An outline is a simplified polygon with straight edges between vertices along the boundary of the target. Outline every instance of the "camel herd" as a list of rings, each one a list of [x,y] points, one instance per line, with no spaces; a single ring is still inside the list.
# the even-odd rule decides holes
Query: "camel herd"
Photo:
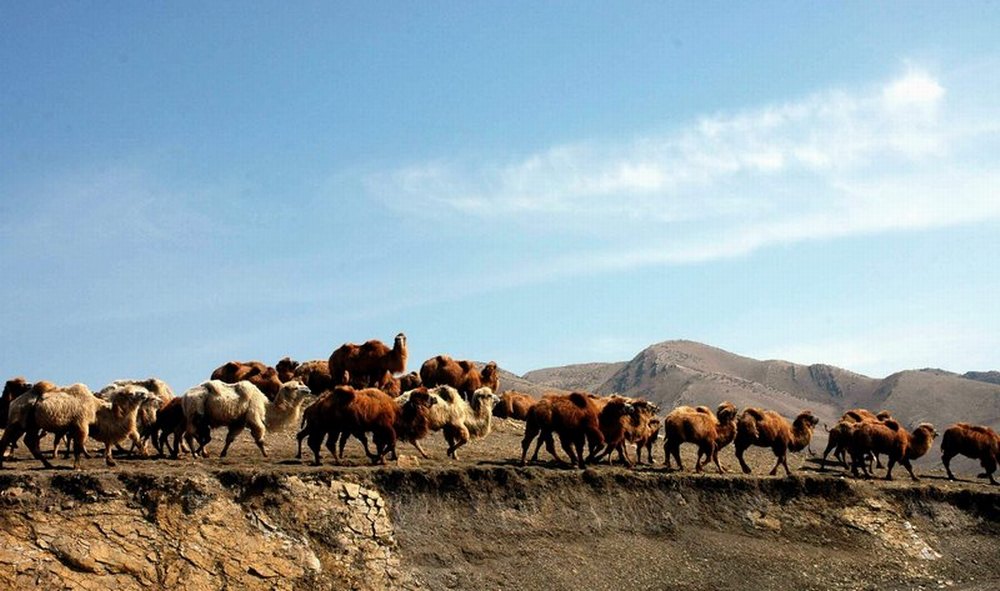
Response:
[[[272,367],[258,361],[224,363],[210,374],[210,379],[176,396],[168,385],[157,379],[116,381],[95,393],[82,383],[65,386],[16,378],[7,381],[0,401],[0,468],[22,438],[27,450],[47,468],[53,466],[40,447],[40,438],[50,432],[55,438],[53,458],[63,439],[77,469],[91,439],[103,443],[106,464],[115,465],[111,449],[131,441],[131,454],[146,455],[151,444],[159,456],[178,457],[183,450],[195,457],[205,456],[215,428],[228,428],[222,457],[242,430],[249,430],[262,455],[267,457],[266,433],[297,428],[298,459],[305,441],[318,466],[324,444],[335,460],[341,459],[350,437],[358,439],[373,464],[396,460],[398,443],[410,443],[422,457],[429,457],[420,442],[435,432],[442,432],[449,457],[457,461],[460,447],[490,434],[494,418],[524,422],[520,464],[526,465],[531,444],[535,444],[531,462],[537,462],[541,446],[559,463],[556,439],[571,465],[580,467],[599,462],[642,463],[644,449],[647,463],[653,464],[654,443],[662,436],[665,468],[684,470],[679,448],[686,443],[697,447],[696,473],[711,461],[722,474],[719,452],[731,443],[743,473],[752,473],[743,455],[752,446],[770,448],[775,457],[772,477],[781,466],[788,475],[787,453],[808,449],[819,420],[807,410],[790,421],[772,410],[753,408],[738,409],[727,401],[715,408],[680,406],[661,416],[657,405],[639,398],[554,392],[537,397],[514,391],[499,392],[499,370],[493,361],[479,369],[474,362],[438,355],[425,361],[418,372],[406,373],[407,339],[401,332],[391,348],[377,340],[339,346],[328,358],[299,362],[286,357]],[[875,414],[863,408],[846,412],[832,428],[819,464],[826,471],[829,457],[857,477],[871,477],[886,457],[885,479],[892,479],[892,469],[899,463],[917,480],[911,462],[927,454],[939,432],[925,422],[908,431],[886,411]],[[988,427],[959,423],[946,429],[941,440],[942,460],[950,479],[955,479],[949,463],[957,454],[979,460],[992,485],[1000,454],[1000,436]]]

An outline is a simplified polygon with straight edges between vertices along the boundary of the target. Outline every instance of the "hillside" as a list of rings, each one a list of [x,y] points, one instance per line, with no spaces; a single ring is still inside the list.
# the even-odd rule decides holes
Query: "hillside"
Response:
[[[626,363],[602,363],[573,365],[527,372],[521,379],[539,385],[645,397],[668,409],[681,404],[705,404],[713,406],[726,399],[741,407],[756,406],[774,409],[789,417],[809,408],[825,423],[832,424],[843,411],[857,407],[889,410],[906,425],[929,421],[941,429],[960,420],[1000,428],[1000,386],[987,381],[995,372],[978,372],[983,381],[939,370],[913,370],[900,372],[883,379],[872,378],[830,365],[802,365],[779,360],[756,360],[692,341],[666,341],[646,348]],[[603,383],[596,383],[603,374],[610,374]],[[825,435],[816,433],[822,442]]]
[[[576,390],[583,391],[595,391],[621,369],[625,366],[625,362],[617,362],[615,363],[592,363],[578,364],[534,370],[524,374],[523,379],[534,384],[554,389],[570,391]]]
[[[1000,371],[994,371],[973,371],[967,372],[962,376],[968,379],[975,380],[1000,385]]]
[[[887,377],[873,397],[871,406],[888,408],[907,423],[930,422],[940,427],[961,421],[1000,427],[1000,385],[966,379],[956,374],[939,370],[917,370],[900,372]]]

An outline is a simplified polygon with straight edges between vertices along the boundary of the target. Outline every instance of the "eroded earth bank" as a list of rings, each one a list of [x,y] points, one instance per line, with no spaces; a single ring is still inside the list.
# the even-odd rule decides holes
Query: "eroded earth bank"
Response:
[[[878,483],[807,474],[784,478],[673,474],[606,468],[582,471],[508,465],[405,468],[328,468],[285,470],[279,465],[263,469],[58,472],[28,471],[0,475],[0,588],[166,589],[583,589],[1000,589],[1000,490],[979,484]]]

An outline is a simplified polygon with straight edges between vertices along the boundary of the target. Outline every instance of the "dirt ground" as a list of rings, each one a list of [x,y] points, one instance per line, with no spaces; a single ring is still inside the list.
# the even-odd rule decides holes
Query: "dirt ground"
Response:
[[[542,451],[543,462],[519,467],[521,423],[498,421],[492,434],[459,450],[460,461],[446,459],[443,438],[433,435],[424,446],[432,458],[420,458],[408,443],[400,447],[400,461],[371,467],[356,441],[349,442],[345,461],[335,464],[324,448],[321,467],[296,459],[294,434],[270,433],[266,459],[245,433],[232,447],[228,458],[133,459],[122,456],[116,468],[106,468],[98,453],[83,462],[85,475],[131,482],[143,479],[207,479],[225,484],[216,494],[228,495],[238,487],[236,512],[258,515],[263,506],[279,519],[284,510],[268,487],[281,488],[288,499],[288,478],[307,483],[348,480],[381,492],[393,530],[389,547],[402,579],[352,579],[355,588],[493,589],[938,589],[1000,589],[1000,490],[975,477],[977,467],[967,461],[956,471],[962,480],[949,482],[930,457],[914,462],[921,481],[915,484],[901,467],[894,482],[856,480],[839,467],[821,473],[818,460],[804,451],[790,456],[793,477],[765,475],[774,462],[769,450],[755,449],[747,453],[754,475],[740,474],[730,446],[719,455],[729,473],[693,475],[694,449],[683,449],[687,471],[666,472],[662,464],[662,442],[653,451],[658,464],[632,468],[602,465],[580,470],[556,463]],[[47,471],[21,447],[0,475],[8,484],[72,473],[66,470]],[[298,578],[288,588],[339,588],[327,580]],[[209,449],[217,453],[225,436],[220,430]],[[236,475],[257,485],[228,484]],[[59,458],[56,463],[66,469],[72,462]],[[812,447],[821,452],[824,441],[817,440]]]

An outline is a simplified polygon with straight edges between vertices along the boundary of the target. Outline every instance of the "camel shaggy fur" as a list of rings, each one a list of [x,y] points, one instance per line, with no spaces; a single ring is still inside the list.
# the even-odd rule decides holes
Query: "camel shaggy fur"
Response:
[[[310,360],[300,364],[294,369],[293,378],[298,380],[305,384],[315,396],[319,396],[333,387],[333,381],[330,374],[328,361],[324,360]]]
[[[0,428],[5,428],[7,424],[9,407],[12,401],[23,394],[27,393],[31,389],[32,384],[28,382],[22,377],[16,377],[6,381],[0,400]]]
[[[448,385],[459,391],[462,396],[468,399],[474,391],[482,387],[488,387],[494,392],[499,391],[499,371],[495,361],[490,361],[481,370],[477,369],[474,362],[466,360],[457,361],[446,355],[439,355],[425,361],[421,366],[420,373],[422,384],[428,388],[441,385]]]
[[[918,480],[911,466],[911,461],[919,458],[926,454],[937,434],[932,425],[925,423],[918,426],[911,435],[893,418],[880,422],[861,422],[851,431],[850,450],[852,462],[852,473],[857,477],[859,467],[867,478],[871,473],[865,461],[867,454],[885,453],[888,457],[886,480],[892,480],[892,470],[895,464],[899,463],[905,467],[913,480]]]
[[[170,434],[174,435],[174,442],[173,449],[180,449],[181,441],[186,429],[186,423],[183,404],[183,397],[175,397],[162,406],[157,413],[156,418],[149,432],[149,436],[160,457],[164,455],[163,448],[167,445]],[[168,450],[172,448],[168,446]]]
[[[508,390],[499,396],[499,400],[493,410],[493,416],[497,418],[512,419],[522,421],[526,420],[529,409],[537,400],[528,394],[511,390]]]
[[[275,367],[279,380],[283,383],[296,378],[296,370],[300,367],[300,363],[287,356],[277,362]],[[308,386],[308,381],[299,379]]]
[[[832,429],[828,429],[828,442],[821,459],[821,471],[825,471],[827,467],[827,457],[832,450],[835,457],[844,468],[848,468],[846,453],[849,446],[850,438],[855,425],[864,422],[880,422],[891,418],[891,414],[884,410],[876,414],[866,409],[858,408],[844,412],[837,424]],[[882,467],[877,453],[873,458],[878,468]]]
[[[342,379],[346,371],[358,386],[370,386],[382,377],[386,371],[395,374],[405,372],[408,353],[405,334],[400,333],[395,337],[393,349],[389,349],[385,344],[378,340],[370,340],[360,345],[346,343],[337,348],[328,359],[328,367],[335,384],[340,385],[346,384]]]
[[[230,361],[212,372],[210,379],[230,384],[235,384],[240,381],[248,381],[255,385],[270,400],[274,399],[282,385],[282,381],[279,377],[277,370],[259,361],[250,361],[246,362]]]
[[[784,466],[787,475],[791,474],[787,461],[787,453],[801,450],[808,447],[818,419],[809,411],[802,411],[791,424],[776,412],[754,408],[747,408],[741,414],[738,420],[735,447],[736,456],[744,473],[748,474],[752,472],[743,457],[745,450],[751,446],[770,447],[778,460],[770,472],[771,476],[775,475],[779,466]]]
[[[448,446],[447,455],[457,461],[457,450],[470,441],[484,438],[492,431],[493,409],[498,399],[488,387],[483,387],[475,391],[469,401],[464,400],[457,390],[450,386],[442,385],[430,389],[423,387],[405,393],[399,398],[404,402],[410,400],[415,396],[424,393],[433,401],[427,411],[425,428],[420,432],[414,429],[403,439],[412,443],[424,459],[429,457],[420,444],[420,440],[431,432],[442,431]]]
[[[133,448],[138,447],[142,454],[146,454],[146,444],[153,436],[152,432],[159,412],[162,407],[175,398],[172,388],[165,382],[157,378],[150,378],[143,380],[116,380],[95,394],[100,398],[110,401],[110,393],[122,387],[131,385],[143,388],[148,391],[150,395],[145,397],[138,411],[136,425],[139,442],[137,445],[133,437]]]
[[[101,402],[96,411],[95,419],[89,427],[89,437],[104,444],[104,458],[108,466],[114,466],[115,462],[111,454],[111,447],[128,439],[140,448],[140,452],[145,455],[137,427],[137,415],[141,407],[147,402],[154,403],[158,406],[163,400],[157,395],[152,393],[144,387],[136,384],[123,384],[102,390]]]
[[[8,424],[0,443],[0,449],[7,449],[23,435],[26,446],[35,458],[41,461],[46,468],[52,468],[51,463],[43,457],[39,447],[39,440],[43,433],[50,432],[57,437],[68,435],[73,443],[74,469],[79,469],[80,456],[84,450],[91,424],[95,421],[97,410],[102,403],[84,384],[76,384],[60,388],[51,383],[42,381],[34,384],[30,390],[11,402]],[[0,468],[4,458],[0,454]]]
[[[649,463],[652,463],[652,447],[659,435],[661,423],[657,416],[660,410],[658,406],[648,401],[641,399],[632,399],[631,401],[638,413],[636,422],[629,430],[627,435],[630,442],[634,443],[637,449],[637,458],[636,463],[641,463],[641,450],[646,448]]]
[[[395,453],[396,439],[395,427],[400,410],[395,400],[376,388],[357,389],[347,385],[338,385],[329,393],[323,396],[310,407],[306,426],[309,446],[315,457],[315,464],[319,465],[319,450],[324,438],[328,439],[327,446],[335,458],[339,457],[335,446],[338,437],[342,437],[340,456],[348,437],[352,435],[361,440],[372,463],[384,463],[387,454]],[[366,432],[372,432],[377,452],[369,453]]]
[[[295,379],[282,385],[273,401],[269,401],[255,385],[248,381],[241,381],[231,385],[218,380],[210,380],[185,392],[182,401],[186,425],[185,437],[194,454],[204,453],[204,448],[211,440],[211,429],[222,426],[228,426],[227,439],[220,455],[224,457],[236,436],[248,427],[263,456],[267,457],[264,438],[268,430],[276,431],[298,423],[303,403],[310,394],[309,388]],[[197,436],[200,445],[195,449],[193,439]],[[178,450],[175,442],[174,457]]]
[[[598,414],[599,427],[604,440],[605,447],[602,452],[594,457],[595,461],[607,457],[609,466],[612,461],[612,453],[617,451],[620,458],[629,468],[635,464],[629,456],[626,444],[629,440],[629,435],[638,425],[641,420],[639,410],[630,400],[618,397],[607,400]]]
[[[979,477],[988,477],[991,484],[999,484],[993,475],[1000,460],[1000,436],[992,429],[988,427],[971,425],[966,423],[957,423],[946,430],[941,441],[942,458],[949,480],[956,480],[950,468],[951,459],[958,455],[962,455],[970,458],[979,460],[985,472]]]
[[[569,457],[572,464],[584,468],[587,460],[595,457],[604,445],[604,438],[599,425],[599,408],[594,399],[586,393],[574,392],[567,395],[557,394],[546,394],[528,412],[522,444],[521,466],[525,464],[528,449],[532,441],[538,436],[533,461],[536,461],[539,447],[544,442],[548,451],[558,461],[562,461],[556,453],[552,436],[557,433],[561,445]],[[585,458],[583,451],[585,443],[590,447],[590,454]]]
[[[399,377],[400,385],[400,391],[405,392],[421,387],[423,384],[418,372],[412,371]]]
[[[718,459],[718,452],[735,439],[737,428],[737,409],[732,403],[722,402],[714,413],[706,407],[681,406],[674,409],[665,417],[663,426],[665,443],[664,448],[666,469],[671,469],[671,456],[676,460],[679,469],[684,470],[679,451],[681,443],[695,443],[698,448],[698,456],[696,460],[695,471],[700,472],[705,464],[713,460],[720,474],[725,471]]]

